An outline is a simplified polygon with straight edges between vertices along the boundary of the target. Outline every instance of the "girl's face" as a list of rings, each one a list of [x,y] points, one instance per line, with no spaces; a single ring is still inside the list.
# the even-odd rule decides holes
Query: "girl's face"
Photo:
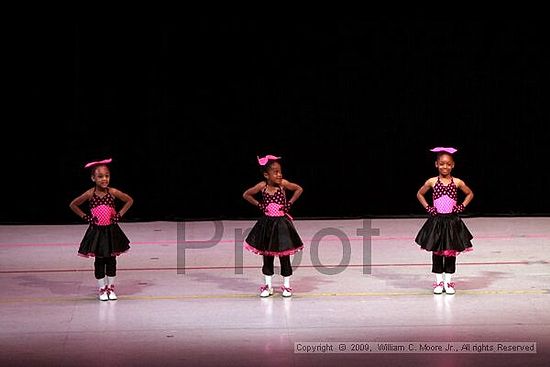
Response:
[[[454,167],[454,160],[452,156],[448,154],[441,154],[435,163],[435,165],[438,170],[440,175],[444,177],[449,176],[451,172]]]
[[[110,172],[107,166],[100,166],[96,168],[95,169],[93,174],[91,177],[92,181],[96,183],[96,187],[104,189],[108,187],[110,180]]]
[[[282,174],[281,165],[277,162],[276,162],[272,164],[264,174],[265,179],[266,179],[268,184],[273,185],[280,185],[282,182],[283,178]]]

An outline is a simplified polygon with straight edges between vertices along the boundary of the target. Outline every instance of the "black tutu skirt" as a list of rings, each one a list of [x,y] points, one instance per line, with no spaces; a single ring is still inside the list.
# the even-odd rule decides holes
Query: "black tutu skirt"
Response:
[[[440,214],[430,217],[424,224],[417,235],[415,241],[422,249],[446,256],[454,256],[460,252],[472,250],[471,240],[474,238],[464,223],[458,215],[452,213],[450,214]]]
[[[81,242],[78,252],[79,256],[90,257],[104,257],[117,256],[129,250],[129,240],[120,227],[116,224],[106,225],[107,226],[90,225],[87,230]]]
[[[245,241],[244,247],[248,250],[259,255],[274,256],[286,256],[291,255],[303,249],[303,244],[291,220],[286,216],[277,217],[263,216],[254,226]]]

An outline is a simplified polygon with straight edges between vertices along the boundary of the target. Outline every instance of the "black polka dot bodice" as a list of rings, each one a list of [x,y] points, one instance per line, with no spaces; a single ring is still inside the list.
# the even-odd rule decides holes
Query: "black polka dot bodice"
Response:
[[[108,191],[105,195],[101,197],[97,195],[95,191],[92,197],[89,201],[90,209],[92,216],[97,218],[97,225],[108,225],[112,224],[112,218],[116,215],[115,204],[115,199]]]
[[[270,195],[267,191],[267,185],[262,192],[262,196],[263,202],[267,205],[271,203],[274,203],[282,205],[286,204],[286,197],[282,188],[279,187],[275,193]]]
[[[286,197],[283,189],[279,187],[274,194],[269,194],[267,191],[267,185],[262,192],[262,197],[263,203],[265,207],[264,213],[268,216],[284,216],[285,214],[282,208],[286,203]]]
[[[436,200],[440,198],[445,195],[452,199],[456,201],[457,199],[457,187],[454,182],[452,178],[451,177],[451,182],[447,185],[445,186],[440,180],[438,176],[438,179],[436,183],[433,188],[433,200]]]

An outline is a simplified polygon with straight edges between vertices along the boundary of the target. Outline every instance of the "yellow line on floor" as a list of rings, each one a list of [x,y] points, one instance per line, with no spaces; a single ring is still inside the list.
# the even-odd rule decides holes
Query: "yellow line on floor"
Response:
[[[460,295],[543,295],[550,294],[550,290],[541,289],[537,290],[458,290],[456,295],[450,296],[444,294],[440,295],[434,295],[428,291],[396,292],[333,292],[311,293],[298,293],[294,294],[293,298],[317,298],[340,297],[401,297],[422,296],[445,297],[460,297]],[[257,294],[201,294],[203,295],[143,296],[129,296],[119,295],[119,301],[127,301],[148,300],[152,301],[163,300],[196,300],[219,299],[255,299],[259,298]],[[93,301],[98,300],[94,297],[85,296],[79,297],[75,296],[73,297],[50,297],[12,298],[0,300],[0,304],[27,303],[43,303],[72,302]],[[269,298],[282,298],[281,294],[277,293]]]

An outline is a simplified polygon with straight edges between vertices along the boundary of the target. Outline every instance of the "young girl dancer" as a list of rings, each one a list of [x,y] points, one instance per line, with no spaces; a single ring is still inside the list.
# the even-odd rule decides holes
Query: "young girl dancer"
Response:
[[[252,252],[263,256],[263,264],[262,271],[265,277],[265,283],[260,289],[260,297],[267,297],[273,294],[272,279],[274,272],[274,257],[279,257],[283,279],[282,293],[283,297],[290,297],[292,290],[290,286],[290,278],[292,271],[290,256],[303,248],[303,244],[293,224],[292,219],[288,213],[292,205],[302,193],[303,189],[298,185],[283,179],[280,158],[272,155],[257,159],[265,180],[244,191],[243,198],[261,210],[263,215],[254,226],[245,241],[245,248]],[[286,199],[286,190],[293,191],[291,199]],[[262,197],[258,201],[254,196],[260,192]]]
[[[431,216],[424,224],[415,239],[416,243],[426,250],[432,252],[432,272],[435,273],[434,294],[444,293],[455,294],[455,284],[451,280],[451,276],[456,272],[456,256],[462,252],[472,250],[472,235],[458,214],[463,212],[474,197],[472,190],[461,180],[452,176],[451,172],[455,165],[453,154],[458,150],[454,148],[438,147],[430,150],[437,153],[435,164],[439,174],[427,180],[417,193],[417,199]],[[424,195],[432,188],[433,205],[429,205]],[[466,195],[463,202],[458,204],[458,188]]]
[[[100,161],[87,163],[84,167],[91,169],[91,180],[95,183],[93,187],[74,199],[70,204],[71,210],[90,224],[79,247],[78,254],[85,257],[95,257],[94,267],[99,289],[99,299],[104,301],[117,299],[114,289],[116,270],[116,257],[130,248],[128,239],[117,223],[133,204],[133,199],[127,194],[117,189],[109,187],[110,179],[110,171],[107,165],[112,162],[111,158]],[[89,212],[86,213],[78,207],[86,201],[89,202]],[[115,208],[115,199],[121,200],[124,204],[118,213]]]

